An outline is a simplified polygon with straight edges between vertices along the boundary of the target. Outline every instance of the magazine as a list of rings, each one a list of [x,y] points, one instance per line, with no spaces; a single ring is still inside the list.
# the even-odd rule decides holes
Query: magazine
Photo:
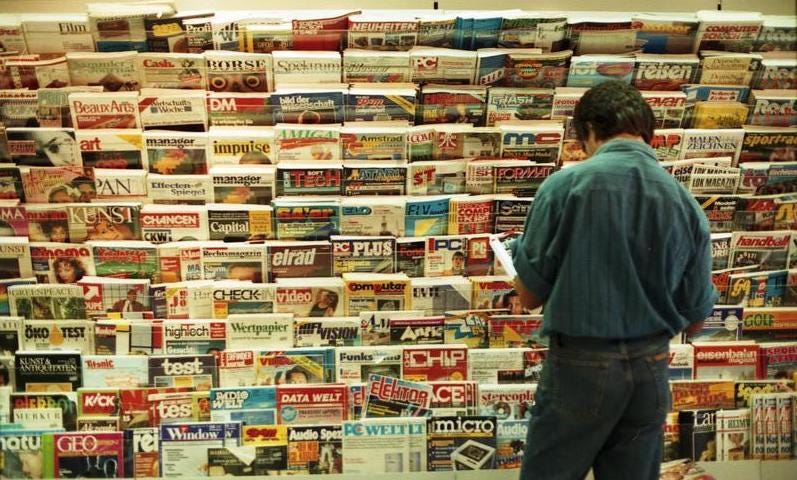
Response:
[[[486,470],[495,468],[497,419],[493,416],[441,416],[427,419],[428,443],[427,447],[428,455],[428,471]]]
[[[343,421],[343,464],[344,474],[404,473],[426,471],[427,460],[426,455],[426,420],[421,418],[380,418]]]
[[[327,474],[342,473],[342,461],[343,449],[342,445],[343,435],[342,426],[336,425],[320,425],[316,426],[288,426],[288,462],[287,469],[290,474]]]
[[[425,416],[429,413],[432,397],[432,387],[426,384],[406,381],[371,373],[368,378],[367,389],[363,411],[363,418],[378,417],[382,418],[387,417]]]

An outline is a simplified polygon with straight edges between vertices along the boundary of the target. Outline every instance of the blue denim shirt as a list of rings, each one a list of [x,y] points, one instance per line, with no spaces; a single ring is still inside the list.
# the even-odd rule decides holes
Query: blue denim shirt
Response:
[[[710,230],[705,215],[691,194],[660,166],[652,149],[640,141],[616,139],[603,144],[587,162],[556,172],[542,184],[536,196],[514,256],[518,277],[528,289],[544,302],[543,335],[555,332],[568,335],[604,338],[633,338],[664,331],[674,335],[691,323],[705,319],[710,313],[718,296],[711,282]]]

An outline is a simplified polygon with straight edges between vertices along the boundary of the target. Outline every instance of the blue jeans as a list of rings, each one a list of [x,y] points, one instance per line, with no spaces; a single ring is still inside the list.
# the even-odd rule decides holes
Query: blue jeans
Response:
[[[520,478],[524,480],[582,480],[592,467],[596,480],[657,480],[659,476],[664,422],[670,406],[670,394],[668,382],[668,361],[669,339],[666,334],[639,339],[620,341],[553,335],[550,342],[550,351],[543,367],[530,422]]]

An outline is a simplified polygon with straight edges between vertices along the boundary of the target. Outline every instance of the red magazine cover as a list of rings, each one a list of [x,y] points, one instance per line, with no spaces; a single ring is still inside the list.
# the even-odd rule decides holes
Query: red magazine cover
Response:
[[[471,415],[475,414],[478,403],[478,384],[474,381],[436,381],[430,382],[433,394],[430,407],[436,416],[457,415]]]
[[[759,346],[751,342],[747,343],[737,342],[694,342],[694,363],[695,379],[751,380],[758,378],[758,362]]]
[[[344,384],[317,384],[313,385],[280,385],[277,390],[278,423],[285,425],[306,425],[341,422],[348,419],[348,387]]]
[[[120,391],[120,428],[125,429],[133,428],[152,427],[159,426],[154,423],[151,413],[153,404],[150,399],[150,395],[168,393],[187,392],[193,389],[186,387],[148,387],[144,388],[124,389]]]
[[[348,16],[360,14],[360,11],[354,11],[336,17],[328,18],[296,19],[292,20],[293,42],[293,50],[328,51],[340,51],[346,48],[346,35],[348,27]]]
[[[435,345],[430,346],[409,346],[404,348],[402,354],[402,379],[416,381],[425,381],[448,380],[454,381],[467,380],[468,376],[468,348],[463,345]]]
[[[29,236],[28,222],[26,213],[26,209],[24,205],[0,205],[0,236]]]
[[[123,457],[124,445],[122,432],[94,432],[92,433],[54,433],[52,438],[53,446],[53,471],[48,473],[45,467],[45,475],[51,478],[125,478]],[[52,472],[52,476],[47,474]]]
[[[115,416],[119,414],[119,389],[105,388],[97,388],[87,389],[83,388],[78,391],[78,414],[80,417],[91,416]]]

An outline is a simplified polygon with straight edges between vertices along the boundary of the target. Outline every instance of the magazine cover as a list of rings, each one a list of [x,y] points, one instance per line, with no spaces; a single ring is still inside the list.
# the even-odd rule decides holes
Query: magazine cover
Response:
[[[192,90],[144,88],[140,92],[138,103],[141,125],[144,130],[161,129],[173,131],[203,132],[207,131],[208,123],[206,109],[206,95],[204,91]]]
[[[676,411],[703,408],[724,409],[735,408],[734,387],[734,380],[673,380],[670,382],[672,397],[672,409]]]
[[[85,301],[81,287],[76,285],[51,285],[47,286],[35,285],[16,285],[8,287],[8,296],[11,316],[17,316],[32,320],[57,320],[86,318],[85,309]]]
[[[257,127],[270,126],[274,124],[269,93],[259,92],[208,92],[207,101],[207,107],[208,119],[210,127]]]
[[[349,384],[353,384],[366,382],[371,374],[376,374],[388,377],[401,378],[401,364],[402,352],[400,346],[393,346],[385,345],[383,346],[341,347],[336,349],[337,361],[337,381]]]
[[[363,418],[406,417],[423,417],[429,415],[432,398],[432,388],[430,384],[407,381],[377,374],[369,374],[367,383],[365,401],[363,409]]]
[[[159,452],[159,429],[154,427],[141,428],[129,429],[124,431],[125,458],[125,474],[130,478],[150,478],[159,476],[160,457]]]
[[[263,386],[255,387],[245,386],[247,387],[215,388],[210,391],[210,417],[213,422],[241,422],[245,425],[270,424],[274,426],[277,422],[277,407],[276,386]]]
[[[495,468],[497,419],[493,416],[446,416],[427,419],[427,431],[428,471],[486,470]]]
[[[140,132],[127,129],[104,129],[100,130],[76,130],[75,135],[83,165],[89,167],[108,169],[141,169],[144,165],[144,143],[143,136]]]
[[[81,360],[83,375],[83,388],[115,388],[140,387],[147,386],[149,381],[148,374],[147,357],[140,355],[83,355]]]
[[[21,170],[22,183],[25,194],[26,201],[30,203],[61,203],[90,202],[97,194],[93,167],[86,167],[64,166],[62,167],[31,167]]]
[[[524,348],[504,348],[502,349],[472,349],[468,350],[469,379],[482,383],[507,384],[527,383],[533,381],[538,381],[542,368],[542,364],[547,354],[547,348],[530,349]]]
[[[446,236],[427,236],[424,272],[427,277],[462,275],[466,273],[466,251],[467,240],[465,237],[457,235],[450,235]]]
[[[341,199],[341,223],[340,227],[342,235],[357,235],[371,237],[385,235],[395,237],[403,237],[405,218],[405,201],[403,197],[379,196],[381,197],[355,197]]]
[[[360,14],[349,17],[348,22],[348,45],[353,47],[374,50],[407,50],[417,43],[419,24],[414,18],[388,18],[376,15],[366,15]]]
[[[342,279],[334,278],[300,277],[298,278],[280,278],[276,280],[277,286],[275,311],[293,315],[298,318],[305,317],[343,317],[343,301],[344,285]]]
[[[422,310],[425,315],[441,315],[452,310],[461,310],[469,308],[472,294],[470,281],[460,276],[430,278],[424,277],[412,279],[412,309]]]
[[[203,278],[207,280],[236,280],[262,283],[264,275],[264,259],[265,253],[262,246],[232,243],[221,246],[208,246],[202,247],[201,265]]]
[[[347,421],[343,422],[343,462],[344,474],[362,474],[419,472],[427,470],[426,446],[427,427],[425,418],[377,418]]]
[[[711,379],[752,380],[757,378],[759,359],[759,346],[752,342],[693,342],[695,360],[694,379]]]
[[[343,172],[342,165],[325,162],[309,162],[305,163],[291,162],[284,162],[277,167],[276,178],[277,196],[324,195],[341,195],[343,191]]]
[[[45,451],[42,437],[48,431],[40,430],[4,428],[0,433],[0,474],[5,478],[22,478],[39,479],[44,478],[44,463],[49,452]]]
[[[72,117],[72,125],[77,129],[140,129],[142,126],[138,108],[138,92],[129,92],[100,93],[80,92],[74,92],[69,95],[69,105]]]
[[[340,211],[339,201],[333,200],[297,200],[277,199],[272,204],[274,208],[275,228],[276,237],[281,240],[322,240],[327,239],[332,235],[339,233]]]
[[[390,85],[382,84],[375,86],[351,86],[346,97],[345,118],[347,122],[376,121],[405,121],[412,125],[416,122],[417,94],[415,84],[395,83]],[[389,72],[397,68],[391,65],[383,68],[378,66],[370,67],[363,67],[363,75],[374,77],[387,76],[391,77],[397,75]],[[398,70],[405,73],[398,73],[404,78],[408,77],[409,62],[405,57],[404,63]],[[344,70],[344,76],[356,78],[362,76],[359,72]],[[388,52],[369,52],[368,55],[381,55],[388,54]],[[347,54],[351,49],[344,51],[344,69],[346,68]],[[370,73],[370,70],[382,69],[385,73]],[[401,52],[390,52],[398,54]],[[353,69],[357,67],[348,66]]]
[[[344,126],[341,131],[342,159],[347,160],[367,161],[378,160],[405,160],[407,153],[407,139],[406,128],[400,127],[372,127],[361,124],[356,124],[349,126]]]
[[[432,388],[432,399],[430,408],[433,416],[460,415],[469,415],[477,413],[478,405],[478,383],[471,381],[435,381],[429,383]]]
[[[735,409],[733,410],[721,410],[716,413],[716,425],[717,461],[733,461],[751,458],[750,453],[750,414],[752,412],[748,409]]]
[[[432,317],[390,319],[389,324],[391,345],[417,345],[440,344],[444,344],[443,327],[444,318],[441,316],[430,316]]]
[[[534,404],[537,384],[504,385],[484,383],[478,386],[479,404],[479,415],[495,416],[497,420],[528,420],[531,416],[531,409]]]
[[[395,267],[395,237],[361,237],[339,236],[332,235],[330,239],[333,257],[333,274],[340,277],[345,273],[353,272],[376,273],[394,273]]]
[[[75,392],[47,393],[34,393],[12,392],[10,396],[11,414],[13,419],[14,412],[18,410],[33,409],[37,409],[46,410],[52,408],[56,408],[61,409],[63,428],[68,431],[75,431],[77,418],[77,395]]]
[[[412,278],[421,277],[424,275],[425,254],[425,237],[404,237],[397,239],[396,268],[396,272],[403,273]]]
[[[495,469],[517,469],[521,467],[528,433],[528,420],[497,420],[495,464]]]
[[[296,321],[296,331],[294,344],[296,347],[349,346],[359,346],[361,343],[361,334],[360,321],[358,317],[339,317],[341,318],[317,319],[300,319]]]
[[[401,378],[412,381],[461,380],[468,380],[468,349],[466,345],[449,345],[405,346],[402,350],[402,359]]]
[[[147,177],[147,172],[143,170],[126,170],[95,168],[95,183],[97,191],[97,199],[108,201],[144,201],[147,197],[148,186]]]
[[[219,387],[225,388],[230,387],[239,387],[251,385],[255,384],[255,358],[254,351],[250,350],[226,350],[218,353]]]
[[[408,180],[407,195],[427,196],[446,194],[459,194],[465,192],[465,181],[466,161],[449,160],[445,162],[433,161],[411,163],[408,167]]]
[[[316,348],[298,348],[282,350],[270,349],[257,351],[256,368],[256,385],[306,384],[331,383],[335,376],[335,347],[318,347]]]
[[[266,262],[269,282],[275,282],[282,278],[332,277],[332,257],[331,244],[327,241],[268,241],[266,245]]]
[[[36,275],[37,281],[41,281],[39,275],[47,272],[42,272],[43,268],[43,261],[40,257],[35,263],[35,267],[30,251],[30,245],[25,237],[0,237],[0,278],[6,280],[24,278],[30,278]]]
[[[54,433],[42,437],[46,448],[52,448],[53,454],[52,461],[44,461],[44,478],[125,478],[124,461],[124,445],[122,432],[98,432],[96,433]]]
[[[165,205],[147,205],[142,208],[140,215],[140,221],[142,229],[142,239],[157,244],[175,241],[196,240],[208,240],[207,219],[207,210],[204,208],[187,206],[177,207]]]
[[[313,425],[325,422],[337,423],[348,419],[348,390],[344,384],[334,384],[332,385],[280,385],[277,389],[278,422],[282,425]],[[287,383],[296,383],[295,380]]]
[[[617,55],[583,55],[572,57],[567,82],[567,87],[581,87],[590,88],[606,81],[611,80],[618,80],[627,83],[631,83],[635,64],[633,58],[627,58]]]
[[[397,83],[410,81],[409,52],[401,51],[379,51],[370,49],[348,48],[343,51],[342,57],[343,83]],[[415,112],[409,112],[413,117]],[[350,90],[350,94],[356,93]]]
[[[17,128],[7,128],[4,133],[7,138],[7,153],[16,165],[25,166],[56,167],[65,166],[80,166],[81,164],[75,132],[72,128],[34,128],[21,127]]]
[[[278,161],[293,160],[297,161],[320,160],[340,160],[340,149],[339,126],[333,125],[322,125],[308,126],[289,124],[276,124],[275,129],[278,157]]]
[[[194,355],[215,354],[225,349],[226,333],[226,323],[221,321],[201,320],[163,320],[163,343],[164,353],[173,354]],[[204,373],[212,373],[208,371]]]
[[[227,445],[229,436],[235,431],[240,436],[240,424],[236,424],[209,422],[193,422],[189,423],[162,425],[160,428],[161,456],[161,476],[168,478],[182,477],[187,475],[196,476],[207,476],[208,470],[208,448],[220,448]]]
[[[382,161],[378,162],[355,162],[344,164],[344,184],[343,193],[347,196],[374,195],[404,195],[406,190],[407,168],[402,162],[393,162]]]
[[[251,349],[263,347],[276,348],[289,348],[293,346],[294,336],[294,319],[291,313],[242,314],[233,313],[228,316],[226,322],[226,350]],[[252,289],[246,288],[238,290],[221,290],[228,295],[226,296],[260,292]],[[234,300],[228,299],[220,301],[228,304]],[[214,290],[214,298],[216,295],[216,290]]]
[[[277,50],[272,53],[274,60],[274,85],[278,89],[296,84],[335,84],[341,81],[341,56],[339,52],[323,51],[303,51]]]
[[[288,426],[288,462],[287,469],[290,474],[329,474],[342,473],[343,468],[342,463],[343,449],[342,444],[343,436],[342,425],[317,425],[315,426]]]
[[[552,89],[505,88],[495,87],[488,91],[486,126],[495,126],[497,122],[519,120],[545,120],[551,118],[554,93]]]
[[[208,90],[215,92],[233,92],[237,93],[262,92],[268,92],[273,90],[272,67],[272,57],[268,54],[235,52],[231,51],[210,51],[205,54],[207,73]]]
[[[271,475],[277,475],[287,468],[287,455],[284,447],[246,445],[246,446],[215,447],[207,449],[208,461],[208,477],[214,477]]]
[[[215,241],[236,242],[246,241],[256,243],[273,237],[272,223],[273,209],[268,205],[236,205],[212,204],[207,207],[207,220],[209,240]]]
[[[69,205],[66,210],[68,214],[69,232],[69,240],[73,243],[82,243],[88,240],[141,240],[141,234],[139,230],[139,204],[121,204]]]
[[[788,264],[788,254],[791,235],[791,231],[751,232],[737,232],[733,233],[729,263],[729,267],[736,267],[752,265],[759,265],[759,268],[766,270],[776,270],[786,268]]]
[[[390,345],[391,341],[391,337],[390,322],[398,319],[410,319],[422,317],[425,312],[418,310],[404,310],[400,311],[361,311],[359,315],[361,323],[362,337],[362,345]]]
[[[161,356],[155,355],[149,357],[149,384],[158,387],[191,387],[197,390],[210,390],[217,383],[217,373],[216,360],[213,355],[175,355]]]
[[[528,160],[540,163],[549,163],[553,165],[557,164],[562,147],[564,135],[564,129],[560,124],[528,125],[514,125],[510,124],[499,126],[502,136],[500,157],[505,159]],[[550,175],[551,171],[546,175],[532,170],[538,177]],[[526,177],[535,177],[527,174]]]
[[[688,410],[679,412],[679,419],[680,429],[679,434],[680,456],[686,458],[702,461],[714,461],[717,459],[716,430],[715,418],[716,410],[710,409],[701,409],[699,410]]]
[[[230,315],[243,314],[272,314],[275,310],[276,286],[272,284],[255,283],[251,284],[242,284],[238,282],[227,283],[217,282],[212,290],[213,306],[212,318],[217,319],[227,319]]]
[[[16,384],[16,391],[23,392],[33,392],[74,391],[83,386],[80,352],[36,352],[16,351],[14,364]]]
[[[489,334],[489,348],[512,348],[527,347],[534,348],[540,346],[542,341],[541,336],[542,318],[538,315],[506,315],[494,314],[488,316],[486,321]]]
[[[454,123],[459,124],[463,123],[478,126],[483,126],[485,122],[487,97],[486,88],[476,86],[465,85],[452,87],[440,86],[423,87],[420,97],[420,116],[419,123],[428,124]]]
[[[109,303],[109,310],[115,310],[114,302],[129,294],[130,289],[136,288],[136,295],[147,296],[142,289],[143,284],[134,281],[118,283],[116,291],[111,287],[112,278],[121,279],[143,279],[153,281],[157,279],[159,274],[159,268],[157,248],[148,242],[128,241],[120,242],[93,242],[91,245],[94,256],[96,275],[105,278],[102,280],[104,293],[103,300]],[[130,305],[124,307],[129,311],[147,311],[150,303],[149,298],[141,298],[142,307]],[[126,288],[125,293],[120,293]],[[81,282],[87,278],[83,277]]]
[[[208,173],[208,161],[207,157],[208,137],[203,133],[155,131],[144,132],[145,147],[148,161],[149,173],[164,175],[196,175]]]
[[[339,124],[344,122],[344,99],[346,92],[346,88],[336,88],[335,83],[328,88],[304,86],[295,88],[287,88],[281,87],[271,94],[270,100],[275,123],[310,124]]]
[[[205,62],[202,55],[181,52],[177,53],[169,53],[162,51],[149,50],[151,53],[141,53],[137,58],[141,76],[142,88],[173,89],[205,90],[207,85]]]
[[[344,273],[343,278],[345,285],[345,304],[344,313],[348,316],[358,315],[362,311],[390,311],[401,310],[408,307],[411,301],[411,288],[409,278],[403,274]]]

